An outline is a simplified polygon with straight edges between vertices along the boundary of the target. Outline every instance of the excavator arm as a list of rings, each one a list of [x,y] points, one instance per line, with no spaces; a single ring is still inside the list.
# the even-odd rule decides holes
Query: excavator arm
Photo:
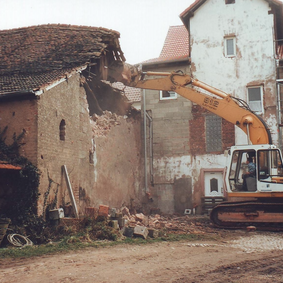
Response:
[[[186,74],[179,72],[174,72],[170,73],[166,72],[141,72],[134,66],[123,64],[123,66],[116,66],[111,68],[109,72],[110,76],[116,80],[122,82],[128,86],[145,89],[169,91],[173,91],[193,102],[239,127],[247,134],[249,141],[253,144],[271,144],[272,142],[269,130],[263,120],[249,109],[247,105],[242,101],[231,96],[217,89],[197,80]],[[195,87],[200,88],[206,92],[199,91]]]
[[[214,207],[210,213],[210,217],[213,223],[219,227],[232,228],[243,228],[252,225],[262,229],[278,229],[283,230],[283,176],[282,157],[280,151],[272,144],[270,132],[262,119],[250,110],[248,105],[243,101],[195,79],[188,75],[180,72],[165,73],[161,72],[141,72],[135,66],[127,65],[123,63],[108,70],[108,74],[112,80],[122,82],[128,86],[145,89],[173,91],[193,102],[239,127],[247,134],[249,145],[233,146],[230,150],[230,160],[225,178],[228,197],[252,198],[252,201],[243,201],[223,202]],[[253,156],[257,163],[257,173],[255,178],[251,177],[247,186],[247,190],[243,192],[243,184],[241,181],[241,174],[244,172],[246,160],[249,155]]]

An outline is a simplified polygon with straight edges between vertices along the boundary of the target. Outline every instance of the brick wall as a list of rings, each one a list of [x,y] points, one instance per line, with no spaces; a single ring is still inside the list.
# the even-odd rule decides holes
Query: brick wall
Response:
[[[5,135],[5,142],[10,145],[13,141],[13,135],[19,136],[24,129],[25,134],[21,142],[25,143],[20,148],[20,155],[28,158],[33,164],[37,164],[37,154],[36,150],[37,144],[37,120],[38,116],[37,109],[37,101],[34,97],[29,99],[24,99],[18,98],[18,100],[11,100],[1,101],[0,106],[0,127],[2,132],[5,127],[9,126]]]
[[[194,105],[192,108],[193,119],[190,122],[190,153],[195,156],[196,155],[201,155],[206,154],[206,140],[205,119],[205,115],[211,113],[198,105]],[[235,136],[234,125],[230,123],[223,119],[222,120],[222,151],[218,152],[215,152],[215,154],[221,154],[226,149],[231,146],[235,144]]]

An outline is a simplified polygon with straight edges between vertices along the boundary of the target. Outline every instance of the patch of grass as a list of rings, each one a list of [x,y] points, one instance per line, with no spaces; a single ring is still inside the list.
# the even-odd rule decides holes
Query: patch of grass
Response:
[[[217,240],[216,238],[209,236],[205,234],[167,234],[157,238],[149,238],[145,239],[141,238],[125,238],[122,240],[111,241],[109,240],[92,240],[88,238],[88,235],[80,232],[76,235],[68,236],[64,237],[60,242],[51,243],[37,246],[29,246],[22,248],[16,248],[12,247],[4,248],[0,249],[0,258],[23,258],[39,256],[48,255],[46,254],[66,253],[72,251],[79,250],[92,247],[93,248],[104,247],[124,244],[137,245],[142,245],[155,243],[167,241],[186,241]]]

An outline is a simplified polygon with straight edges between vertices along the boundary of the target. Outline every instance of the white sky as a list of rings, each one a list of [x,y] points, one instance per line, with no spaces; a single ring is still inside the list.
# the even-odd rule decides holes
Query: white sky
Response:
[[[182,25],[179,15],[195,1],[193,0],[1,0],[0,21],[0,30],[22,27],[41,24],[55,23],[92,26],[109,28],[120,32],[120,44],[128,63],[133,64],[149,59],[158,57],[162,49],[163,45],[169,26],[178,25]]]

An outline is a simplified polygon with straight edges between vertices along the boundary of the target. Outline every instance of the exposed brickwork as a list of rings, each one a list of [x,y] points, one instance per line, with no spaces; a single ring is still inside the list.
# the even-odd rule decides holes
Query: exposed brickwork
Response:
[[[235,145],[235,126],[231,123],[227,122],[226,120],[222,119],[222,136],[223,148],[224,150],[234,145]]]
[[[190,153],[193,155],[201,155],[206,154],[206,142],[205,119],[205,114],[209,113],[208,111],[197,105],[194,105],[192,108],[193,119],[189,121],[190,125],[190,149],[191,149]],[[223,119],[222,120],[222,152],[214,152],[214,154],[222,154],[224,150],[231,146],[235,144],[235,137],[234,124],[230,123]]]
[[[20,154],[23,156],[28,158],[32,163],[37,164],[37,154],[36,150],[37,146],[37,121],[38,117],[37,106],[37,100],[33,97],[29,99],[19,99],[19,101],[13,100],[3,101],[0,105],[0,124],[1,132],[7,125],[8,127],[5,137],[6,137],[5,143],[10,144],[13,142],[13,135],[19,136],[24,129],[25,134],[21,142],[25,143],[20,149]]]

